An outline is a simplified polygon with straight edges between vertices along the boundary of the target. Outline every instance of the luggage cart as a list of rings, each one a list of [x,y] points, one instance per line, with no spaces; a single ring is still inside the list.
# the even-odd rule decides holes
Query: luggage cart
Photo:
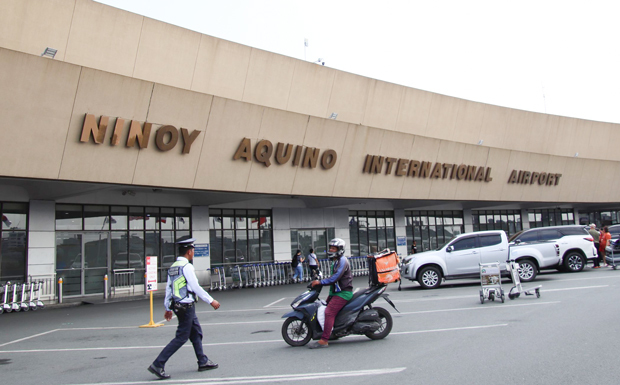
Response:
[[[512,258],[507,261],[507,268],[511,275],[514,286],[510,290],[508,294],[509,299],[514,299],[519,297],[522,292],[526,295],[535,295],[540,299],[540,289],[543,285],[539,285],[535,287],[524,289],[521,284],[519,275],[518,271],[519,267],[518,263]]]
[[[616,242],[620,242],[620,238],[618,238],[618,240],[612,242],[610,241],[609,243],[610,253],[606,253],[605,260],[604,262],[611,266],[613,270],[617,269],[620,262],[620,254],[616,253],[614,253],[614,249],[616,248]]]
[[[239,265],[236,265],[232,267],[231,272],[232,283],[231,288],[234,289],[239,289],[243,287],[243,280],[240,267]]]
[[[483,304],[485,300],[495,301],[496,298],[501,299],[501,302],[504,303],[505,297],[503,289],[501,285],[500,262],[496,262],[492,263],[479,263],[481,280],[480,299],[481,304]]]
[[[11,282],[7,281],[4,286],[4,290],[3,301],[2,306],[3,312],[9,313],[13,310],[9,301],[9,294],[11,291]]]

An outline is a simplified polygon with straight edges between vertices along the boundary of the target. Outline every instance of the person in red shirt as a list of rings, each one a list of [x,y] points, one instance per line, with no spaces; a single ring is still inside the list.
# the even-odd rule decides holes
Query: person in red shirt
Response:
[[[604,226],[601,233],[600,237],[599,246],[599,255],[602,260],[604,264],[604,266],[609,266],[607,265],[605,255],[606,251],[605,249],[607,245],[608,245],[611,238],[611,234],[610,234],[607,226]]]

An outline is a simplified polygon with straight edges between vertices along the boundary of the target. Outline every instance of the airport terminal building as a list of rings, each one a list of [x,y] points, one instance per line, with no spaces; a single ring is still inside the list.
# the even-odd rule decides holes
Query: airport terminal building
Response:
[[[457,233],[500,228],[511,234],[530,227],[580,223],[619,224],[620,125],[524,111],[459,99],[360,76],[205,35],[88,0],[7,0],[0,2],[0,193],[1,227],[0,282],[25,280],[29,277],[64,277],[66,295],[101,294],[104,274],[127,267],[143,273],[145,256],[156,256],[163,272],[175,257],[174,240],[190,235],[197,239],[196,269],[205,281],[209,266],[290,260],[293,251],[313,247],[322,258],[329,238],[340,237],[347,241],[348,255],[357,256],[388,247],[405,256],[415,239],[419,251],[436,248]]]

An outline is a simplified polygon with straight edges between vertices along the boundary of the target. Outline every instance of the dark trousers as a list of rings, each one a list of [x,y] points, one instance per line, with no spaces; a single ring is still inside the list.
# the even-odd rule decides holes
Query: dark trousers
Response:
[[[600,258],[601,260],[600,253],[598,252],[600,244],[601,243],[594,243],[597,253],[597,258],[595,258],[593,262],[595,267],[598,266],[600,266]],[[602,262],[605,263],[605,261]]]
[[[338,313],[348,302],[348,301],[338,296],[329,296],[327,302],[328,304],[325,310],[325,314],[324,327],[321,339],[328,341],[332,331],[334,325],[335,319]]]
[[[203,353],[202,340],[203,336],[201,327],[195,313],[195,305],[187,308],[173,309],[178,319],[178,325],[175,338],[164,348],[153,363],[154,366],[163,368],[170,357],[189,340],[192,342],[196,356],[198,360],[198,365],[202,365],[206,364],[208,360],[207,356]]]

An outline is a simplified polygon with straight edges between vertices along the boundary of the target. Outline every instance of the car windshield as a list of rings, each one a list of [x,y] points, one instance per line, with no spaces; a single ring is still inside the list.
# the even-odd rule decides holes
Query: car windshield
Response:
[[[444,243],[435,250],[440,250],[442,249],[448,244],[457,238],[457,236],[453,236],[453,237]]]

